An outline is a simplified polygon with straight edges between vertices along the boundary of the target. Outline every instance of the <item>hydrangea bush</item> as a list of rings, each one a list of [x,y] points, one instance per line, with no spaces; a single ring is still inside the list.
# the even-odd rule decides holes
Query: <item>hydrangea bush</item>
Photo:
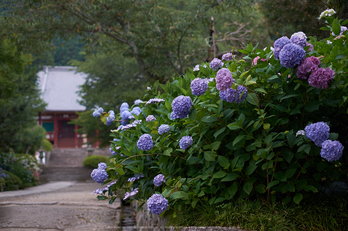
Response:
[[[186,75],[165,84],[156,83],[145,96],[142,102],[126,108],[127,112],[136,106],[141,107],[141,112],[129,121],[127,127],[120,125],[121,116],[118,114],[111,131],[112,141],[111,148],[120,147],[115,155],[111,156],[107,168],[108,178],[104,183],[115,182],[108,190],[127,192],[133,198],[147,204],[150,211],[155,214],[160,214],[166,210],[181,211],[190,207],[195,207],[197,203],[216,204],[233,200],[256,199],[266,200],[273,203],[277,201],[301,203],[300,201],[339,179],[344,179],[347,169],[347,136],[348,118],[347,114],[348,84],[348,55],[347,30],[339,38],[331,34],[340,34],[341,25],[348,24],[325,14],[328,26],[322,29],[329,30],[328,38],[320,41],[299,32],[289,38],[284,37],[264,49],[258,49],[250,44],[243,50],[239,50],[246,56],[239,60],[233,59],[231,54],[187,71]],[[109,116],[106,112],[99,117],[106,123]],[[112,201],[122,193],[117,195],[110,193],[109,197]],[[144,177],[130,181],[136,174]],[[151,114],[156,120],[146,120]],[[263,62],[252,62],[257,58]],[[107,199],[106,194],[98,198]]]

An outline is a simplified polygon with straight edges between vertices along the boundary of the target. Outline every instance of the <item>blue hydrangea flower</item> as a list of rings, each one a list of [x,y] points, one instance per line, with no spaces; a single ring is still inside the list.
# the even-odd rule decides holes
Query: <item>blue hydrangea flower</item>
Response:
[[[180,148],[185,150],[186,149],[192,145],[193,144],[193,140],[191,136],[185,136],[181,138],[179,142],[179,144]]]
[[[210,62],[209,67],[214,70],[218,70],[219,68],[223,66],[223,62],[219,59],[217,58],[215,58]]]
[[[178,118],[182,119],[186,117],[187,117],[190,112],[190,110],[193,105],[191,98],[188,96],[184,96],[183,95],[176,97],[172,102],[172,107],[173,111]]]
[[[155,176],[153,181],[154,185],[158,187],[162,185],[162,183],[166,182],[165,181],[164,176],[163,174],[158,174],[156,177]]]
[[[102,162],[101,161],[98,165],[98,169],[105,170],[107,167],[106,163]]]
[[[220,91],[225,91],[230,88],[235,81],[232,77],[232,75],[229,69],[225,68],[222,68],[217,72],[215,80],[216,82],[216,88]]]
[[[104,109],[100,107],[101,108],[95,109],[95,111],[93,113],[93,117],[99,117],[104,111]]]
[[[170,119],[172,120],[176,119],[180,119],[179,118],[173,111],[170,115]]]
[[[128,182],[134,182],[134,181],[144,177],[144,175],[142,174],[136,174],[134,177],[128,178]]]
[[[244,101],[247,95],[247,90],[244,86],[240,85],[237,88],[237,92],[235,100],[236,103],[240,103],[240,102]]]
[[[227,54],[223,54],[222,59],[223,60],[228,61],[233,60],[233,56],[232,53],[225,53]]]
[[[154,99],[150,99],[150,100],[146,102],[145,106],[152,103],[153,104],[160,103],[158,102],[163,102],[164,100],[163,99],[153,98]]]
[[[147,206],[149,211],[151,211],[151,213],[158,215],[165,211],[168,207],[168,200],[164,198],[163,198],[161,194],[153,194],[147,201]]]
[[[198,96],[203,95],[208,88],[208,82],[200,78],[198,78],[194,79],[191,83],[191,87],[190,85],[192,92],[192,94],[196,96]]]
[[[130,197],[134,196],[138,193],[138,189],[140,188],[136,188],[131,192],[126,192],[124,197],[123,200],[125,200],[129,198]]]
[[[108,177],[108,176],[107,172],[103,169],[94,169],[91,174],[91,176],[94,181],[98,183],[103,183]]]
[[[149,122],[156,121],[156,117],[152,115],[148,115],[150,116],[147,116],[146,121]]]
[[[110,126],[115,119],[115,114],[113,110],[111,110],[107,113],[109,113],[109,116],[105,119],[107,120],[106,123],[107,126]]]
[[[344,147],[343,146],[339,141],[335,141],[327,140],[322,143],[322,148],[320,153],[321,157],[325,159],[330,162],[332,161],[339,160],[342,155]]]
[[[235,90],[231,88],[230,88],[225,91],[220,91],[219,95],[221,100],[232,103],[235,102],[235,98],[236,90]]]
[[[299,135],[305,135],[305,131],[304,130],[300,130],[296,132],[296,137]]]
[[[300,46],[303,47],[307,46],[307,41],[306,43],[307,37],[302,31],[299,32],[295,33],[291,36],[290,41],[295,44]]]
[[[133,102],[135,103],[133,104],[138,105],[143,102],[142,100],[138,99]]]
[[[131,113],[135,115],[139,116],[141,112],[141,108],[139,107],[135,107],[131,110],[130,114]]]
[[[169,132],[170,128],[170,126],[166,124],[162,124],[158,129],[158,133],[161,134],[163,134]]]
[[[326,123],[322,122],[318,122],[306,126],[304,130],[307,137],[313,141],[318,147],[321,147],[323,142],[327,140],[328,140],[329,136],[330,129],[328,125]]]
[[[143,134],[139,139],[137,143],[137,147],[141,150],[146,151],[151,150],[153,147],[153,141],[151,135],[147,134]]]
[[[279,59],[279,54],[283,47],[287,44],[291,43],[290,39],[288,37],[284,36],[280,38],[275,41],[273,46],[274,46],[273,54],[275,59]]]
[[[279,58],[281,65],[282,65],[287,68],[293,68],[301,64],[301,63],[305,58],[306,54],[304,49],[301,46],[291,43],[287,44],[281,49],[281,50],[279,54]]]
[[[124,102],[123,104],[122,102],[120,109],[120,113],[122,113],[124,111],[129,111],[129,107],[128,103]]]
[[[109,149],[112,156],[113,155],[117,155],[117,152],[115,151],[110,147]]]

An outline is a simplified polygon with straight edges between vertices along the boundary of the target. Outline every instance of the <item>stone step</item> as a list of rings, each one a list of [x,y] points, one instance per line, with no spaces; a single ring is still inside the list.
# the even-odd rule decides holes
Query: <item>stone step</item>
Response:
[[[91,182],[93,181],[90,175],[93,169],[88,168],[84,167],[43,167],[42,170],[43,170],[41,174],[40,175],[40,180],[43,184],[43,182],[58,181],[76,181]]]

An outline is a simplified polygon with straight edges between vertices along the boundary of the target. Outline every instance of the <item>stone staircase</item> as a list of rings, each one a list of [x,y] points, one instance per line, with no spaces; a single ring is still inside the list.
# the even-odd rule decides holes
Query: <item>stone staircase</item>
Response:
[[[87,168],[82,165],[83,160],[88,156],[88,152],[86,148],[72,148],[68,149],[54,149],[50,154],[48,162],[48,165],[41,166],[43,171],[40,175],[40,183],[44,183],[52,181],[71,181],[88,182],[93,181],[90,175],[93,169]],[[108,150],[99,149],[95,149],[92,153],[93,154],[110,156]]]

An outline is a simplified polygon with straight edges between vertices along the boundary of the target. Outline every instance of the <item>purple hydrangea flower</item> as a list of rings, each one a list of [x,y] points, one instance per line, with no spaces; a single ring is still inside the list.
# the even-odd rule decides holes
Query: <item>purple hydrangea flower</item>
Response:
[[[199,71],[199,65],[197,64],[193,69],[193,71]]]
[[[298,78],[303,79],[307,79],[311,72],[312,74],[317,68],[318,70],[318,65],[320,65],[320,60],[316,57],[312,56],[310,57],[305,59],[298,67],[296,71],[296,74]]]
[[[221,100],[232,103],[235,102],[235,96],[236,90],[235,90],[231,88],[230,88],[225,91],[220,91],[219,95]]]
[[[306,46],[309,46],[309,49],[306,51],[308,52],[312,51],[314,48],[312,44],[308,43],[306,43]]]
[[[308,79],[309,84],[313,87],[321,88],[324,89],[328,88],[329,83],[332,81],[333,81],[333,77],[335,74],[335,73],[332,69],[328,68],[324,69],[325,68],[319,68],[312,72]]]
[[[147,115],[146,121],[149,122],[156,121],[156,120],[155,116],[151,115],[149,115],[148,117]]]
[[[223,54],[222,59],[223,60],[228,61],[233,60],[233,56],[232,53],[225,53],[227,54]]]
[[[128,182],[134,182],[134,181],[144,177],[144,175],[142,174],[136,174],[135,176],[128,179]]]
[[[190,85],[192,92],[192,94],[196,96],[198,96],[203,95],[208,88],[208,84],[207,81],[204,80],[200,78],[198,78],[194,79],[191,83],[191,87]]]
[[[105,170],[107,167],[106,163],[102,162],[101,161],[98,165],[98,169],[103,170]]]
[[[100,107],[101,108],[95,109],[95,111],[93,113],[93,117],[99,117],[104,111],[104,109]]]
[[[138,188],[135,189],[131,192],[126,192],[124,197],[123,200],[125,200],[129,198],[130,197],[135,196],[138,192]]]
[[[170,119],[172,120],[176,119],[180,119],[179,118],[173,111],[170,115]]]
[[[91,176],[95,182],[99,183],[103,183],[108,177],[108,176],[107,172],[103,169],[94,169],[91,174]]]
[[[322,148],[320,153],[321,157],[325,159],[330,162],[332,161],[339,160],[342,155],[344,147],[343,146],[339,141],[338,141],[327,140],[322,143]]]
[[[229,69],[225,68],[222,68],[217,72],[215,80],[216,80],[216,88],[220,91],[225,91],[230,88],[235,81],[232,77],[232,75]]]
[[[186,117],[187,117],[190,112],[190,110],[193,105],[191,98],[188,96],[184,96],[183,95],[176,97],[172,102],[172,107],[173,111],[178,118],[182,119]]]
[[[94,191],[92,192],[96,195],[99,195],[104,194],[104,188],[101,188],[97,189]]]
[[[306,40],[307,40],[307,36],[304,34],[306,33],[304,33],[300,31],[300,32],[295,33],[291,36],[290,41],[293,43],[302,47],[305,47],[307,43]]]
[[[328,140],[329,136],[330,129],[328,125],[326,123],[322,122],[318,122],[306,126],[304,130],[307,137],[313,141],[318,147],[321,147],[323,142],[326,140]]]
[[[155,176],[153,181],[154,185],[158,187],[162,185],[162,183],[166,182],[165,181],[164,176],[163,174],[158,174],[156,177]]]
[[[209,67],[214,70],[218,70],[219,68],[223,66],[223,62],[219,59],[217,58],[215,58],[210,62]]]
[[[289,38],[285,36],[282,37],[278,39],[274,42],[274,47],[273,54],[275,59],[279,59],[279,54],[283,47],[287,44],[291,43],[291,42]]]
[[[113,110],[111,110],[107,113],[109,113],[109,115],[106,119],[106,125],[109,126],[110,126],[115,119],[115,114]]]
[[[161,134],[163,134],[169,132],[170,128],[170,126],[166,124],[162,124],[158,129],[158,133]]]
[[[193,144],[193,140],[191,136],[185,136],[181,138],[179,142],[179,144],[180,148],[185,150],[186,149],[192,145]]]
[[[341,26],[341,31],[339,35],[342,35],[344,31],[348,30],[348,28],[345,26]],[[332,32],[333,37],[334,36],[338,36],[336,35]]]
[[[125,102],[121,104],[120,110],[121,114],[123,111],[129,111],[129,107],[128,103]]]
[[[141,150],[146,151],[151,150],[153,147],[153,141],[151,135],[147,134],[143,134],[139,139],[137,143],[137,147]]]
[[[138,99],[134,101],[134,105],[138,105],[143,102],[142,100]]]
[[[151,213],[158,215],[165,211],[168,207],[168,200],[164,198],[163,198],[161,194],[153,194],[147,201],[147,206],[149,211],[150,209]]]
[[[287,44],[281,49],[281,50],[279,54],[279,58],[281,65],[282,65],[287,68],[293,68],[301,64],[301,62],[305,59],[306,53],[305,55],[305,51],[301,46],[291,43]]]
[[[247,95],[247,90],[244,86],[240,85],[237,88],[237,92],[235,100],[236,103],[240,103],[240,102],[244,101]]]
[[[155,99],[150,99],[150,100],[146,102],[145,106],[152,103],[153,104],[165,101],[163,99],[153,98]]]

